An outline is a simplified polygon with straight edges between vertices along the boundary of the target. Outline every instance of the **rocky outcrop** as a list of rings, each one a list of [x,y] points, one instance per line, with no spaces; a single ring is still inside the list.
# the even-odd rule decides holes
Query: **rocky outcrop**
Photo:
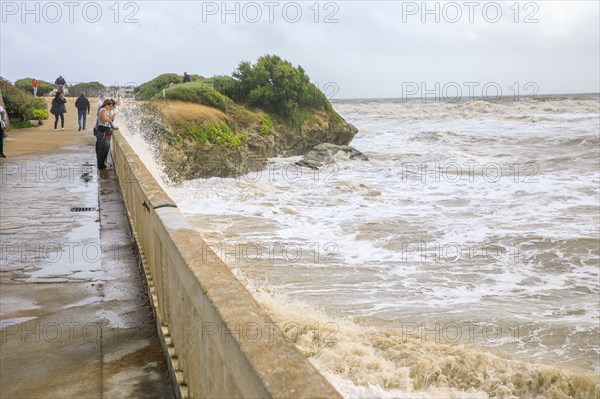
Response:
[[[337,120],[324,114],[316,114],[316,122],[309,124],[308,123],[297,129],[280,129],[277,139],[272,152],[269,156],[295,156],[305,154],[321,143],[328,143],[338,145],[348,145],[357,133],[358,129],[352,125],[342,120]]]
[[[344,159],[368,161],[368,158],[364,154],[352,147],[345,145],[337,145],[329,143],[323,143],[318,145],[306,154],[301,161],[296,162],[296,165],[316,170],[327,164],[333,163],[338,160]]]
[[[213,109],[197,108],[198,118],[209,123],[218,120],[224,121],[230,126],[236,126],[236,135],[246,137],[243,145],[235,146],[214,143],[209,140],[200,141],[182,133],[181,122],[172,118],[167,120],[163,103],[162,109],[150,104],[145,104],[140,107],[131,105],[124,120],[133,122],[138,126],[145,126],[142,130],[144,137],[156,147],[165,173],[171,180],[176,181],[215,177],[233,177],[256,171],[266,164],[268,158],[281,156],[285,157],[305,154],[320,144],[325,143],[332,145],[347,146],[359,131],[336,114],[320,111],[313,111],[310,116],[301,126],[292,127],[285,121],[274,118],[270,132],[260,134],[259,126],[264,114],[259,111],[244,110],[242,116],[222,113]],[[187,114],[188,119],[195,120]],[[134,125],[130,129],[137,129]]]

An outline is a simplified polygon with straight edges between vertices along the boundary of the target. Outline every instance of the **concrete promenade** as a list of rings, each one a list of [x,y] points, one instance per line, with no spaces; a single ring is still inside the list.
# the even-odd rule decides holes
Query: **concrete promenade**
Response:
[[[78,132],[74,99],[69,99],[64,131],[53,131],[53,115],[42,127],[11,131],[9,139],[4,141],[4,152],[8,158],[0,160],[0,398],[173,398],[173,392],[163,356],[136,251],[129,230],[121,193],[113,169],[97,173],[91,128],[95,122],[95,103],[87,121],[87,130]]]

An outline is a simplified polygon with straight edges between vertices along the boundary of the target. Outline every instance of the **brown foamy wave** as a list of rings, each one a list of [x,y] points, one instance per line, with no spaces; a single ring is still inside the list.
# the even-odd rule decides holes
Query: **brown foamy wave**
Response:
[[[428,341],[408,336],[402,336],[399,330],[360,325],[347,318],[333,318],[321,311],[313,309],[302,303],[292,301],[280,294],[258,286],[245,278],[240,272],[236,270],[236,275],[240,278],[283,331],[285,339],[294,343],[345,397],[462,398],[594,398],[600,397],[599,375],[581,374],[557,365],[516,359],[506,355],[493,353],[473,347]]]

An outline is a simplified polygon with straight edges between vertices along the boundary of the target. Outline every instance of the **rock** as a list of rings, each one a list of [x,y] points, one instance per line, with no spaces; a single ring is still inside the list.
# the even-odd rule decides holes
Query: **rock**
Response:
[[[357,128],[330,112],[319,110],[311,111],[311,117],[299,126],[292,126],[285,120],[274,117],[272,129],[267,135],[260,134],[258,127],[263,112],[241,108],[242,112],[220,115],[221,120],[237,128],[236,134],[244,134],[248,136],[245,145],[233,147],[212,143],[208,140],[197,140],[177,126],[178,121],[167,121],[163,109],[151,104],[142,104],[140,108],[132,107],[129,113],[135,116],[137,126],[144,126],[143,133],[145,139],[157,148],[160,161],[168,178],[176,182],[186,180],[215,177],[227,178],[258,172],[264,168],[268,158],[298,156],[303,155],[321,143],[329,143],[346,147],[358,132]],[[195,120],[204,120],[206,109],[202,111]],[[207,123],[213,120],[205,119]]]
[[[292,156],[303,155],[318,145],[324,143],[329,143],[337,145],[348,145],[358,132],[357,128],[342,119],[338,120],[322,112],[314,112],[313,115],[317,123],[305,123],[300,128],[296,129],[285,128],[284,126],[275,126],[278,133],[268,156]]]
[[[334,163],[337,160],[344,159],[368,161],[368,157],[367,157],[359,151],[352,147],[345,145],[337,145],[329,143],[322,143],[315,147],[305,155],[302,160],[296,162],[296,165],[313,169],[318,169],[326,164]]]

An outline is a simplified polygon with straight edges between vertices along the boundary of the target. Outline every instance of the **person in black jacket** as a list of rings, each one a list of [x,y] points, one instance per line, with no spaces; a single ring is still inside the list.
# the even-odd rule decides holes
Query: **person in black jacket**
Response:
[[[191,81],[191,79],[190,74],[189,76],[187,72],[184,72],[183,79],[183,83],[187,83]]]
[[[64,114],[66,111],[66,100],[62,91],[58,91],[52,101],[51,109],[51,113],[55,115],[54,130],[57,130],[57,127],[59,116],[61,120],[61,130],[64,130]]]
[[[64,85],[67,83],[61,74],[55,81],[55,85],[57,86],[57,91],[63,91],[64,87]]]
[[[0,158],[6,158],[5,154],[3,152],[4,131],[5,125],[3,119],[0,119]]]
[[[90,111],[90,104],[89,100],[85,97],[85,93],[82,92],[76,101],[75,105],[78,110],[78,119],[79,131],[86,129],[86,116]]]

